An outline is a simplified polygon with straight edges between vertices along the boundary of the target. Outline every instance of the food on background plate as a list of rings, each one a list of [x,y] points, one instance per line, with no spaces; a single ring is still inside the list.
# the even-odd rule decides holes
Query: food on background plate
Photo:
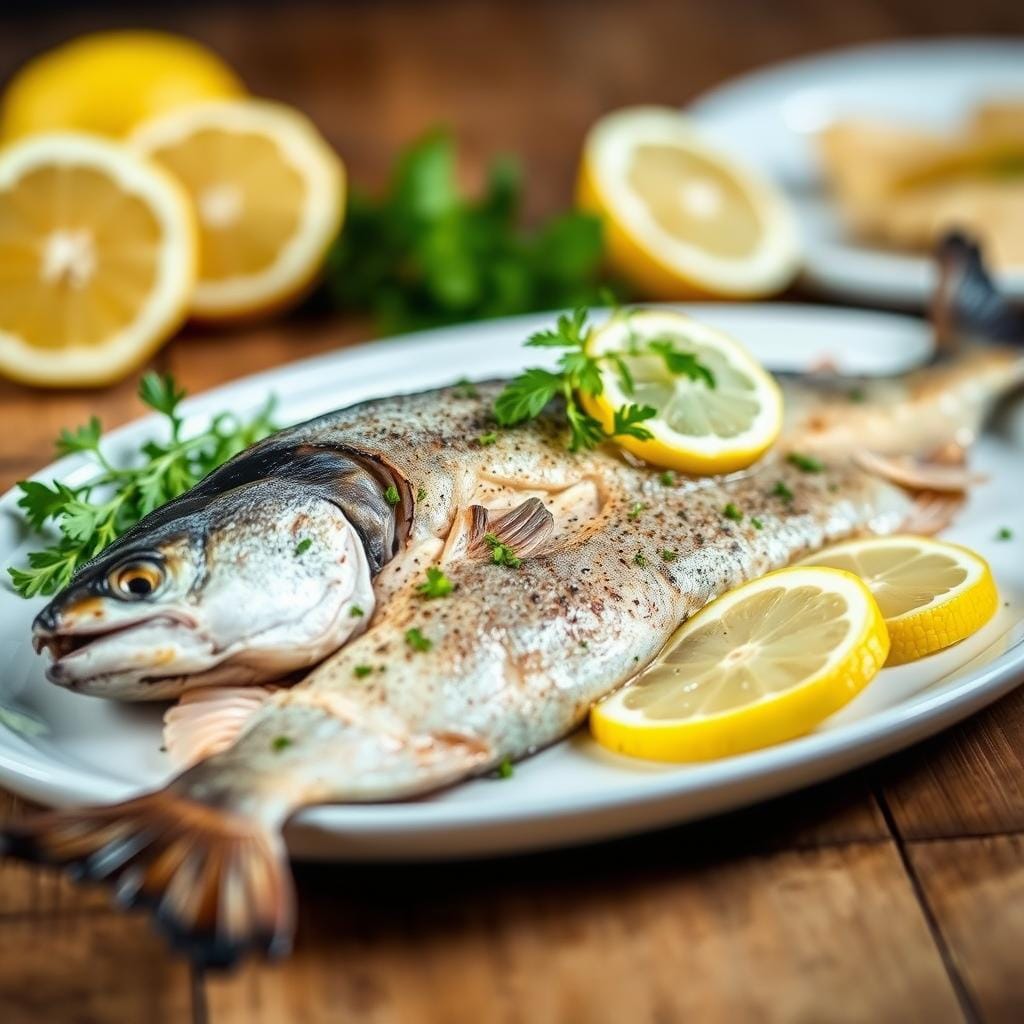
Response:
[[[345,172],[340,160],[307,117],[290,107],[264,100],[238,99],[183,106],[140,124],[129,139],[132,147],[161,164],[183,184],[194,204],[199,234],[199,273],[190,309],[193,315],[208,320],[230,320],[268,313],[294,302],[316,282],[327,251],[340,229],[344,210]]]
[[[604,226],[609,267],[634,287],[638,296],[647,299],[722,298],[751,299],[779,293],[791,283],[799,268],[799,245],[795,223],[784,196],[772,183],[707,143],[682,113],[667,108],[643,107],[621,110],[603,117],[591,130],[584,143],[577,192],[581,207],[599,215]]]
[[[958,135],[945,135],[916,127],[863,118],[840,119],[821,133],[818,147],[823,171],[850,231],[868,240],[917,251],[929,249],[951,229],[969,232],[981,242],[990,261],[999,268],[1024,266],[1024,101],[992,102],[978,106]]]
[[[488,169],[485,187],[478,199],[464,196],[456,174],[456,146],[448,133],[436,130],[426,134],[398,155],[388,188],[377,198],[352,189],[346,213],[345,228],[328,260],[327,281],[330,294],[341,308],[372,311],[382,333],[391,334],[456,322],[597,303],[606,284],[601,272],[603,251],[600,221],[591,215],[570,209],[529,230],[520,225],[522,174],[517,162],[507,156],[496,159]]]
[[[854,540],[833,546],[803,560],[805,565],[826,566],[854,573],[864,580],[879,603],[892,643],[887,665],[897,665],[915,660],[943,649],[973,634],[995,614],[998,604],[998,592],[988,564],[977,554],[957,545],[914,536]]]
[[[197,253],[196,230],[187,194],[169,174],[126,148],[96,137],[70,134],[37,135],[0,150],[0,374],[29,384],[60,387],[101,385],[115,381],[140,366],[185,319],[196,278]]]
[[[178,106],[199,101],[244,96],[246,89],[234,71],[211,51],[187,37],[152,31],[129,30],[87,34],[47,51],[24,65],[6,87],[0,107],[0,136],[6,141],[41,132],[76,131],[123,137],[144,120]]]
[[[854,698],[880,670],[889,651],[889,639],[879,606],[868,587],[852,573],[823,568],[793,567],[773,572],[747,583],[718,598],[679,627],[656,658],[629,684],[593,707],[589,725],[596,740],[612,750],[633,756],[669,761],[706,760],[743,753],[803,735]]]

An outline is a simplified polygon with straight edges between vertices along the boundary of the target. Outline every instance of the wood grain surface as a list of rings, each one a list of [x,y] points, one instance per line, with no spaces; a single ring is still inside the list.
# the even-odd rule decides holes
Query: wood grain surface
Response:
[[[335,1022],[637,1022],[1020,1021],[1024,1015],[1024,692],[1018,691],[967,724],[849,778],[711,822],[577,851],[465,865],[298,867],[301,922],[295,955],[280,965],[251,964],[228,976],[196,977],[165,951],[141,918],[111,909],[104,894],[21,864],[0,863],[0,1022]],[[1009,0],[852,0],[838,4],[571,0],[563,2],[365,2],[171,5],[160,11],[51,5],[0,15],[0,76],[34,52],[86,29],[143,23],[187,32],[216,47],[237,67],[253,91],[300,105],[320,124],[361,184],[379,184],[400,147],[434,123],[447,123],[461,140],[466,184],[477,183],[490,156],[505,150],[522,156],[528,179],[527,217],[553,212],[568,203],[581,135],[599,113],[627,103],[682,103],[733,74],[823,48],[908,35],[1024,32],[1024,7]],[[227,331],[190,328],[154,361],[196,392],[238,376],[372,337],[368,322],[329,315],[313,303],[284,320]],[[97,413],[110,428],[139,414],[133,381],[98,393],[44,394],[0,382],[0,490],[47,462],[56,430]],[[25,812],[22,802],[0,793],[0,819]]]

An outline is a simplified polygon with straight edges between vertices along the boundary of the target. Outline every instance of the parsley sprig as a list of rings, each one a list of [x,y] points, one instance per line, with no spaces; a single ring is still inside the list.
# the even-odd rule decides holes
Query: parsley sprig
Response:
[[[654,435],[642,424],[658,415],[652,406],[628,403],[613,410],[613,421],[610,430],[583,409],[579,395],[595,397],[603,394],[602,366],[609,366],[616,375],[623,393],[630,397],[635,391],[635,383],[623,353],[613,351],[594,356],[585,349],[592,330],[586,308],[578,307],[573,312],[560,315],[554,328],[533,333],[524,343],[529,347],[562,349],[555,371],[533,366],[509,382],[494,402],[494,415],[500,426],[512,426],[538,417],[556,396],[564,398],[569,430],[568,447],[570,451],[590,449],[607,439],[629,436],[643,441]],[[628,355],[654,355],[663,359],[672,374],[686,376],[711,388],[716,386],[714,375],[694,354],[679,350],[671,339],[655,338],[643,344],[633,339]]]
[[[146,441],[129,465],[115,465],[101,447],[101,423],[95,416],[78,429],[61,431],[56,443],[58,455],[83,454],[95,464],[96,472],[83,483],[72,486],[61,482],[21,481],[18,486],[22,493],[18,504],[30,529],[53,540],[49,546],[29,553],[27,568],[8,568],[15,590],[25,598],[53,594],[67,584],[78,567],[96,555],[152,510],[183,493],[223,462],[274,431],[272,398],[251,420],[243,420],[230,411],[216,415],[205,429],[186,437],[180,406],[185,394],[170,375],[147,373],[140,381],[139,396],[146,405],[166,418],[170,432],[166,441]]]

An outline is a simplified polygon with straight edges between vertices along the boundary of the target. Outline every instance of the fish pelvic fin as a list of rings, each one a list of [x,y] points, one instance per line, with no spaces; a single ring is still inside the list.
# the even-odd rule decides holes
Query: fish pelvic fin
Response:
[[[75,879],[105,882],[123,907],[146,907],[172,946],[200,966],[229,967],[249,952],[277,958],[290,950],[294,928],[294,895],[282,838],[257,819],[190,799],[177,791],[174,783],[165,789],[115,805],[45,812],[8,825],[0,836],[0,853],[27,861],[64,867]]]

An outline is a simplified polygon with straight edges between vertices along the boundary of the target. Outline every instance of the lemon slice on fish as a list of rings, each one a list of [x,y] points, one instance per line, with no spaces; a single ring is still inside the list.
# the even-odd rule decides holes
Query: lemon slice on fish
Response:
[[[998,593],[989,565],[979,555],[958,545],[915,536],[894,536],[850,541],[837,545],[804,560],[802,564],[828,566],[854,573],[864,580],[876,598],[886,622],[891,641],[891,649],[887,664],[896,665],[912,661],[948,647],[973,634],[992,618],[998,606]]]
[[[713,602],[679,628],[656,659],[634,681],[594,707],[589,720],[593,736],[605,747],[631,756],[675,762],[706,760],[743,753],[804,735],[858,694],[882,667],[890,647],[880,608],[866,585],[854,574],[823,567],[793,567],[772,573],[737,588]]]
[[[616,442],[646,462],[692,474],[709,475],[732,472],[750,466],[771,446],[781,431],[783,411],[782,393],[771,375],[734,339],[683,314],[661,310],[635,310],[614,315],[605,326],[593,332],[587,343],[587,354],[599,358],[603,388],[601,395],[580,395],[587,412],[599,420],[609,434],[615,429],[615,411],[631,404],[655,408],[657,415],[641,424],[651,437],[616,436]]]

